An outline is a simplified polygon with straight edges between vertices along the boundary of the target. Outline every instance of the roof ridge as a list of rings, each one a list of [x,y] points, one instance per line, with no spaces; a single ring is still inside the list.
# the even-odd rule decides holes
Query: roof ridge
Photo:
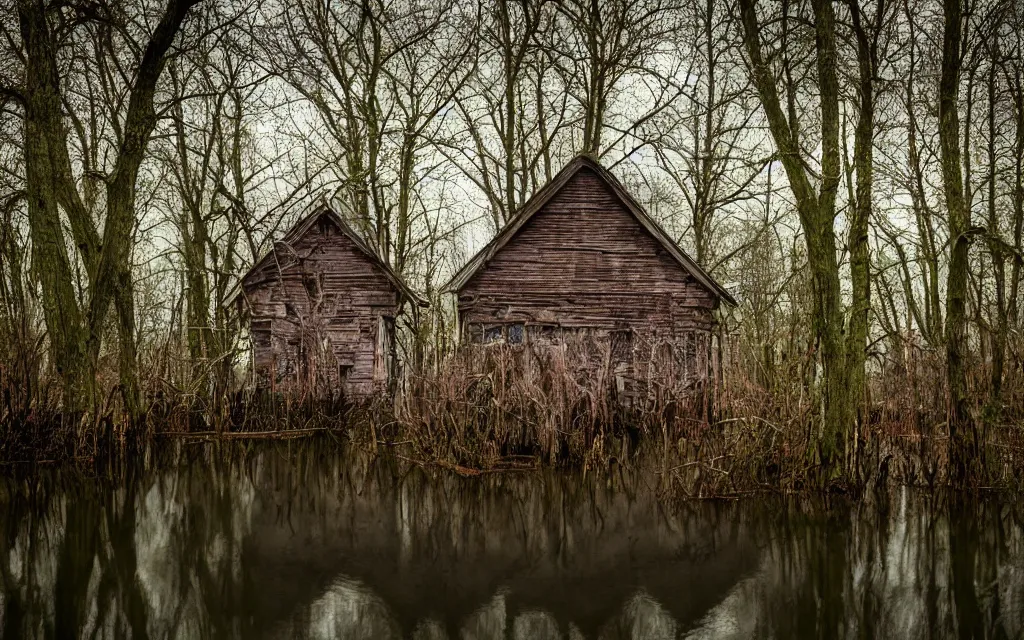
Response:
[[[669,253],[684,269],[712,292],[733,306],[737,304],[732,295],[671,239],[661,226],[654,220],[613,174],[591,155],[581,154],[576,156],[559,171],[552,179],[533,194],[510,219],[507,224],[444,285],[442,291],[457,292],[506,245],[525,224],[574,176],[583,168],[589,168],[610,187],[613,193],[633,216]]]
[[[385,262],[376,249],[368,244],[348,223],[329,199],[320,193],[305,209],[298,219],[281,238],[273,241],[270,247],[259,260],[255,261],[251,268],[238,279],[239,287],[254,273],[260,269],[273,255],[279,244],[289,245],[306,233],[315,221],[325,214],[329,214],[342,232],[347,237],[372,261],[399,290],[420,306],[429,306],[429,302],[408,286],[402,277],[398,274]]]

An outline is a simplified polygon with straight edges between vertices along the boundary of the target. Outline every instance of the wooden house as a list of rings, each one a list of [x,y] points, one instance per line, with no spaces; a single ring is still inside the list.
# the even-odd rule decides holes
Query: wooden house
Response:
[[[275,391],[312,393],[322,396],[361,398],[389,387],[396,374],[395,319],[405,302],[427,306],[327,202],[318,202],[243,276],[236,300],[241,316],[249,321],[253,349],[252,362],[257,386]]]
[[[445,289],[456,294],[462,343],[520,345],[536,348],[557,347],[579,337],[603,344],[621,391],[625,379],[638,377],[638,360],[650,370],[652,359],[660,359],[657,367],[661,372],[669,362],[676,373],[696,382],[710,374],[716,325],[716,310],[722,301],[735,306],[734,298],[678,246],[609,171],[588,156],[578,156],[527,201],[504,228],[452,278]]]

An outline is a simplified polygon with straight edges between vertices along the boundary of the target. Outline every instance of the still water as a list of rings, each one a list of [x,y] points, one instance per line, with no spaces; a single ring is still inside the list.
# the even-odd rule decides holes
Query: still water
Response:
[[[941,500],[911,492],[828,508],[793,500],[769,499],[668,504],[646,474],[625,472],[598,476],[529,472],[468,479],[352,456],[324,456],[276,445],[230,463],[212,455],[196,455],[118,483],[52,473],[30,492],[24,481],[0,481],[0,638],[412,638],[416,639],[555,638],[1024,638],[1024,510],[1016,503],[991,499],[951,508]]]

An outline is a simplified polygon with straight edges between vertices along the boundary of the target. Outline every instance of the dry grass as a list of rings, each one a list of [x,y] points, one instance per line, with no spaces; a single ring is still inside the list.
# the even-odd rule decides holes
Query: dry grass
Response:
[[[822,476],[815,445],[821,407],[811,379],[800,372],[814,371],[808,362],[791,359],[770,377],[750,375],[758,369],[738,355],[725,364],[720,385],[684,383],[653,357],[640,363],[638,379],[628,402],[618,392],[609,351],[600,345],[569,344],[560,350],[540,354],[521,348],[489,347],[451,359],[437,374],[415,378],[396,408],[392,439],[410,450],[409,457],[450,467],[485,470],[518,466],[525,462],[595,469],[642,458],[646,464],[653,462],[678,493],[690,496],[726,496],[762,491],[795,492],[816,489],[853,491],[899,484],[936,488],[948,484],[944,376],[941,354],[920,352],[912,361],[873,372],[867,396],[859,407],[861,419],[855,432],[848,434],[845,467]],[[1018,490],[1024,463],[1023,393],[1013,379],[1008,377],[1000,407],[977,403],[984,487]],[[975,388],[980,398],[985,396],[980,381]],[[974,380],[985,380],[980,367]]]
[[[419,455],[460,465],[489,468],[512,457],[530,457],[547,464],[568,464],[587,468],[629,455],[641,440],[653,434],[667,436],[661,426],[675,422],[677,416],[690,415],[707,402],[705,384],[685,384],[667,368],[652,366],[654,347],[635,347],[634,354],[647,354],[631,361],[632,376],[616,370],[610,342],[568,341],[560,346],[544,348],[493,346],[471,348],[450,359],[436,374],[411,378],[408,390],[397,404],[395,415],[401,439],[408,440]]]
[[[619,465],[651,465],[675,494],[702,497],[740,495],[752,492],[793,492],[824,488],[853,491],[896,485],[939,487],[947,485],[944,375],[941,354],[920,350],[899,361],[890,360],[871,373],[858,432],[849,434],[845,468],[823,477],[816,461],[815,445],[821,404],[814,391],[811,358],[783,358],[769,372],[737,348],[718,371],[701,363],[696,376],[657,344],[633,345],[629,376],[614,364],[622,358],[611,342],[570,340],[552,349],[501,346],[475,347],[452,357],[434,374],[407,377],[398,398],[379,397],[355,406],[333,400],[240,391],[204,401],[153,383],[145,424],[128,425],[120,416],[112,390],[97,414],[69,415],[60,412],[52,389],[41,383],[25,389],[23,370],[0,369],[0,387],[4,404],[0,424],[0,462],[92,460],[112,456],[129,459],[154,443],[185,435],[206,440],[271,439],[326,432],[375,451],[388,450],[410,460],[468,473],[562,465],[595,472]],[[1024,389],[1015,375],[1007,375],[1001,404],[988,402],[984,367],[976,363],[973,377],[985,486],[1019,490],[1024,460]]]

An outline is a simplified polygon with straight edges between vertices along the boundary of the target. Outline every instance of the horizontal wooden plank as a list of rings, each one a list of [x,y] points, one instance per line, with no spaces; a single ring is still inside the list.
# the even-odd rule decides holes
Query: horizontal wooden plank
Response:
[[[500,317],[560,321],[564,324],[584,325],[589,322],[603,325],[616,322],[637,323],[642,321],[667,326],[688,316],[707,316],[699,324],[712,324],[717,298],[674,260],[654,237],[631,215],[597,175],[589,171],[580,171],[462,289],[458,309],[469,318],[482,320]]]

